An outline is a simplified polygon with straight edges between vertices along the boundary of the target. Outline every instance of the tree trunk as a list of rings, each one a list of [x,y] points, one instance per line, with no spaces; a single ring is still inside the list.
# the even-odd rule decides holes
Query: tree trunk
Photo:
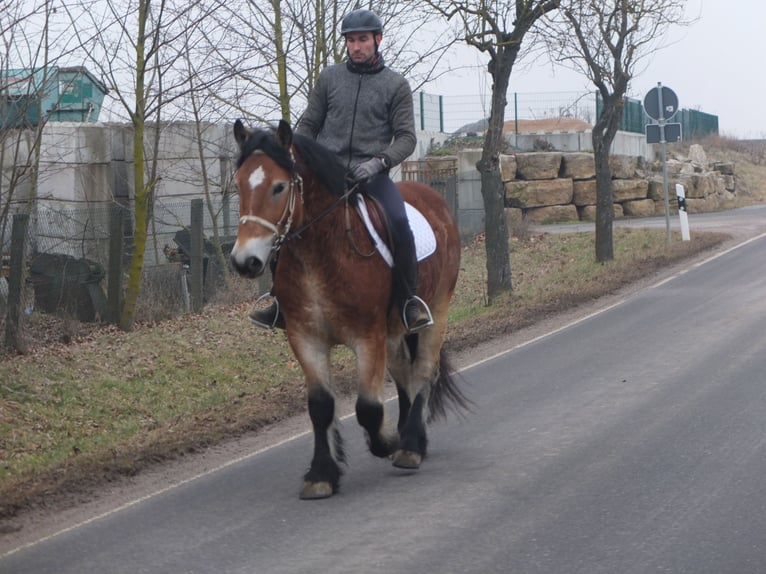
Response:
[[[509,247],[509,236],[505,213],[504,190],[500,170],[499,156],[503,146],[503,131],[507,93],[509,79],[518,49],[511,47],[502,47],[488,65],[494,81],[489,120],[482,151],[482,157],[476,166],[481,176],[481,191],[483,199],[485,215],[485,230],[487,263],[487,296],[490,305],[497,296],[512,289],[512,282]]]
[[[592,130],[592,138],[596,175],[597,196],[596,201],[596,261],[605,262],[614,260],[613,237],[613,224],[614,212],[611,169],[609,165],[609,158],[611,147],[619,127],[623,111],[623,97],[602,92],[603,109]]]
[[[485,212],[485,239],[487,278],[487,296],[490,303],[499,295],[504,292],[512,290],[512,281],[510,261],[508,228],[504,213],[504,196],[499,167],[481,172],[481,186]]]
[[[603,130],[598,130],[598,124],[593,128],[592,137],[594,152],[597,196],[596,201],[596,215],[595,238],[596,259],[599,263],[614,260],[613,245],[613,221],[614,211],[611,178],[611,170],[609,164],[609,154],[610,144],[605,141]]]
[[[279,99],[281,114],[281,118],[291,124],[290,101],[290,95],[288,92],[288,79],[287,60],[284,45],[284,37],[281,14],[280,0],[272,0],[272,7],[274,11],[274,44],[276,59],[276,72],[279,89]]]
[[[140,0],[138,16],[138,34],[136,40],[136,102],[133,117],[134,136],[133,143],[134,200],[135,224],[131,260],[129,268],[124,302],[119,324],[120,328],[125,331],[131,331],[134,325],[137,303],[140,292],[147,235],[148,207],[149,191],[145,182],[145,167],[144,142],[146,102],[145,97],[146,61],[145,57],[146,41],[146,26],[149,10],[149,0]]]

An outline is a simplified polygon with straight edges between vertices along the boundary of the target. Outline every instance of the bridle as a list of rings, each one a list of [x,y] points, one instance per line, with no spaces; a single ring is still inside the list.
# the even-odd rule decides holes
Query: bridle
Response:
[[[303,179],[295,168],[291,169],[287,201],[282,214],[276,224],[256,215],[242,215],[239,220],[240,225],[250,222],[258,224],[272,232],[272,256],[276,256],[281,247],[285,243],[300,237],[302,232],[323,218],[341,204],[345,202],[348,210],[348,199],[358,189],[358,184],[350,185],[338,199],[320,213],[294,231],[291,231],[297,198],[299,195],[302,206],[304,204],[303,185]],[[294,166],[295,160],[292,150],[289,151]]]
[[[250,222],[258,224],[264,227],[272,232],[273,242],[272,251],[276,252],[284,241],[288,238],[292,226],[296,203],[297,196],[300,195],[301,203],[303,203],[303,179],[295,170],[291,171],[287,200],[282,214],[276,224],[269,221],[256,215],[242,215],[239,220],[240,225]]]

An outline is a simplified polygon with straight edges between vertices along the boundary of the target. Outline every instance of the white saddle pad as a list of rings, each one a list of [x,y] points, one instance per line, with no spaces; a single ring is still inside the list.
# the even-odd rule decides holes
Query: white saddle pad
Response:
[[[431,255],[436,250],[436,239],[433,230],[423,215],[415,208],[411,205],[405,202],[405,206],[409,224],[413,234],[416,250],[417,260],[420,261]],[[366,204],[361,196],[357,196],[357,208],[371,236],[377,250],[389,266],[393,266],[393,260],[391,252],[388,247],[376,231],[370,219]]]

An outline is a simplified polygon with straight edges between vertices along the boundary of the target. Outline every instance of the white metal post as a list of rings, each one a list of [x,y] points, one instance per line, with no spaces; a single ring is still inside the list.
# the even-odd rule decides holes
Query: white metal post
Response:
[[[679,215],[682,239],[684,241],[690,241],[690,233],[687,209],[685,199],[685,192],[683,184],[676,184],[676,194],[678,202]]]

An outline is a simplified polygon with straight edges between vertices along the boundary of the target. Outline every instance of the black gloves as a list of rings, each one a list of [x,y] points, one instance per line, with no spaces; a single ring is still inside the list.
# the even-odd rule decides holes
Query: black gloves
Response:
[[[385,171],[386,167],[385,162],[380,158],[374,157],[359,164],[352,169],[352,176],[355,181],[365,181],[382,172]]]

